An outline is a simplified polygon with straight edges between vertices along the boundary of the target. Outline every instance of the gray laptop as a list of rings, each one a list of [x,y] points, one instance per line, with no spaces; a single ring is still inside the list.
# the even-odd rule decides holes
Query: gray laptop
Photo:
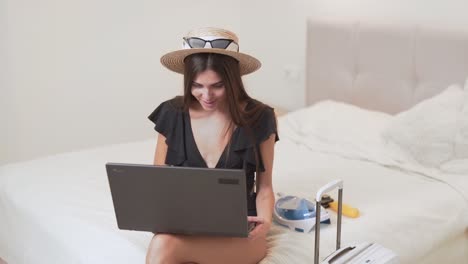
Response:
[[[193,235],[203,235],[248,237],[247,206],[247,201],[245,177],[245,171],[236,169],[219,169],[161,166],[135,164],[107,163],[106,168],[112,196],[118,227],[126,230],[149,231],[156,233],[167,233]]]

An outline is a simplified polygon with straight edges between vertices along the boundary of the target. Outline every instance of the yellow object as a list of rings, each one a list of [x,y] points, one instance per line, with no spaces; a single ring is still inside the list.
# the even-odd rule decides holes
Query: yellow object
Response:
[[[343,204],[342,207],[342,214],[349,217],[354,218],[360,217],[359,216],[359,210],[346,204]],[[338,210],[338,202],[336,201],[334,201],[329,204],[329,205],[331,209],[337,212]]]

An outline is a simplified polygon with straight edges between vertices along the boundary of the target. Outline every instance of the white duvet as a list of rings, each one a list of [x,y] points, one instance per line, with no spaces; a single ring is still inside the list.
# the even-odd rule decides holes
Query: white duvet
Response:
[[[468,260],[468,196],[467,179],[464,175],[432,174],[416,165],[410,168],[401,167],[386,150],[379,134],[393,117],[381,113],[371,112],[335,102],[326,102],[281,117],[278,124],[281,140],[277,143],[273,178],[275,191],[312,198],[319,187],[332,180],[339,178],[344,180],[344,198],[347,203],[360,209],[362,215],[357,219],[343,218],[342,245],[365,241],[377,242],[393,250],[400,255],[402,263],[440,263],[441,259],[451,260],[444,263],[455,263]],[[40,159],[0,167],[0,256],[10,263],[143,263],[151,234],[118,230],[116,224],[104,166],[105,162],[152,163],[155,140],[137,142],[110,146],[47,157]],[[303,234],[274,225],[268,237],[270,251],[262,263],[313,263],[314,233]],[[332,225],[322,225],[320,254],[322,258],[333,251],[335,242],[336,214],[331,211]]]
[[[281,141],[277,143],[277,151],[275,159],[274,187],[280,191],[300,195],[313,199],[314,193],[318,188],[333,179],[339,178],[344,180],[344,188],[345,202],[360,209],[362,215],[357,219],[344,218],[343,227],[343,245],[366,241],[377,242],[393,250],[401,257],[402,263],[467,263],[468,256],[468,175],[447,174],[433,168],[424,167],[401,156],[401,150],[389,146],[381,133],[387,129],[394,117],[386,114],[365,110],[346,104],[330,101],[326,101],[313,106],[289,114],[279,120],[281,131]],[[267,259],[295,259],[289,263],[313,263],[313,253],[314,237],[291,232],[292,239],[277,235],[291,243],[276,242],[278,251],[284,254],[269,255]],[[324,228],[320,253],[323,258],[334,250],[336,224]],[[308,252],[298,245],[309,245]]]

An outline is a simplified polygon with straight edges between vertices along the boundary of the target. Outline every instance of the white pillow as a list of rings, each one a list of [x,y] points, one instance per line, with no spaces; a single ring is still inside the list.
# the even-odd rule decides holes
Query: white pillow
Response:
[[[464,88],[464,104],[461,112],[459,116],[458,125],[458,132],[455,139],[455,154],[457,158],[468,158],[468,78]]]
[[[346,103],[329,100],[325,100],[308,107],[290,113],[278,119],[280,136],[286,137],[298,143],[307,146],[310,150],[332,153],[351,158],[371,160],[380,160],[385,158],[385,152],[381,136],[382,131],[387,127],[388,123],[394,116],[384,113],[365,109]]]
[[[384,131],[382,135],[386,142],[392,144],[396,144],[402,150],[403,154],[425,166],[439,169],[442,164],[462,157],[467,156],[466,147],[459,148],[458,144],[465,140],[465,132],[468,132],[468,127],[463,127],[463,133],[459,134],[461,116],[465,99],[465,95],[463,89],[458,85],[451,85],[439,94],[431,98],[424,100],[408,110],[397,114]],[[467,104],[464,111],[468,111],[468,102]],[[457,142],[456,138],[461,138]]]
[[[464,90],[463,101],[463,105],[457,121],[458,125],[457,130],[454,141],[454,155],[453,159],[441,165],[441,169],[448,172],[462,174],[468,174],[468,78],[466,79]]]

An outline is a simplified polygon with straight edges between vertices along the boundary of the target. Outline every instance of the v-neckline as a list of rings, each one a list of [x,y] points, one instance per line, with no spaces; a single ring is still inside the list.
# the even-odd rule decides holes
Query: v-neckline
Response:
[[[209,167],[206,161],[203,157],[199,149],[196,141],[195,138],[192,127],[192,122],[190,114],[190,110],[188,110],[186,114],[188,119],[188,126],[190,134],[191,134],[190,137],[193,143],[196,152],[199,158],[203,163],[206,168],[219,168],[220,163],[227,150],[227,149],[231,142],[234,135],[238,128],[238,127],[235,128],[230,136],[229,140],[228,141],[224,147],[214,167]]]

